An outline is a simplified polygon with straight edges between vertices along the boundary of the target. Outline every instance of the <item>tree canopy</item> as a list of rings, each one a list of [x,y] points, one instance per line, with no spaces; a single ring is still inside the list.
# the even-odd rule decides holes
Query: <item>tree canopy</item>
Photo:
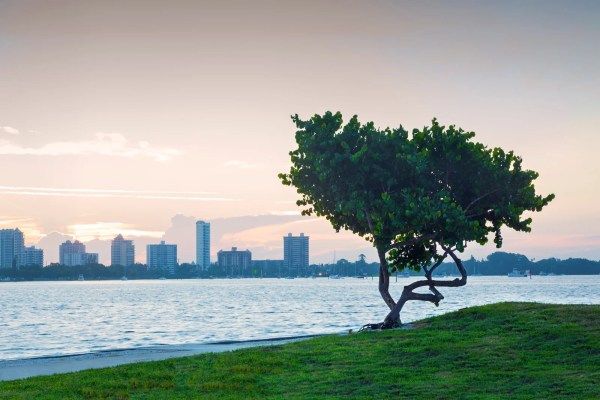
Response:
[[[506,152],[499,148],[489,148],[473,140],[476,134],[451,125],[446,127],[433,120],[431,126],[413,130],[410,135],[403,127],[379,129],[371,122],[362,125],[355,115],[344,125],[341,113],[328,112],[305,121],[296,115],[291,118],[297,126],[296,139],[298,148],[290,152],[292,166],[289,173],[279,175],[284,184],[294,186],[302,197],[297,203],[306,215],[314,214],[327,218],[336,230],[347,229],[387,248],[391,270],[409,267],[417,270],[444,254],[443,248],[456,248],[461,252],[468,242],[486,243],[491,232],[498,248],[502,246],[502,230],[504,226],[519,231],[530,231],[532,219],[523,214],[527,211],[539,211],[553,199],[554,195],[542,196],[536,194],[533,182],[538,176],[536,172],[522,168],[522,159],[511,151]]]

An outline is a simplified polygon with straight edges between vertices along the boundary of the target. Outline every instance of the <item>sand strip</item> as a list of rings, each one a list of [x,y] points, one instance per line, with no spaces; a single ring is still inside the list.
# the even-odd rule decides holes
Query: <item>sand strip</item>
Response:
[[[92,353],[62,356],[33,358],[16,360],[0,360],[0,380],[15,380],[35,376],[46,375],[109,367],[125,364],[148,361],[162,360],[177,357],[182,357],[205,353],[214,353],[254,347],[277,345],[307,339],[315,336],[306,336],[250,341],[212,343],[204,344],[170,345],[120,350],[104,351]]]

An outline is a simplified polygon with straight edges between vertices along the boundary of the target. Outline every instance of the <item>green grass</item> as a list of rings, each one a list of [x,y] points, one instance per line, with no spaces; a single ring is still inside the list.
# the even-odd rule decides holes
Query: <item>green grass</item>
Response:
[[[111,368],[0,383],[0,399],[187,399],[191,398],[212,399],[241,398],[274,399],[414,398],[435,399],[600,399],[600,305],[545,305],[529,303],[502,303],[466,309],[416,323],[415,329],[353,334],[348,336],[329,336],[278,346],[128,365]]]

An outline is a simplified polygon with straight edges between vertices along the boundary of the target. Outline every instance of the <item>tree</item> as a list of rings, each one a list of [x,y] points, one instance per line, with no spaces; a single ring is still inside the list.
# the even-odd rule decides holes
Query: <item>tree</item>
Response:
[[[358,259],[355,263],[355,276],[358,276],[359,272],[357,267],[360,266],[360,274],[364,274],[364,270],[366,263],[366,257],[363,253],[359,254]]]
[[[303,208],[302,214],[326,217],[336,231],[347,229],[373,243],[379,258],[379,291],[390,312],[381,324],[371,324],[371,328],[387,328],[401,325],[400,312],[406,301],[420,300],[438,304],[444,298],[437,288],[464,286],[467,281],[466,271],[457,253],[462,253],[469,242],[485,244],[492,233],[497,248],[502,246],[502,229],[506,227],[519,231],[530,231],[531,218],[524,213],[539,211],[553,199],[555,195],[541,196],[536,193],[533,182],[538,176],[537,172],[522,169],[522,160],[512,152],[506,152],[499,148],[489,148],[473,140],[475,134],[452,126],[444,127],[434,119],[431,126],[413,130],[410,135],[403,127],[379,129],[371,122],[362,125],[354,115],[344,126],[341,113],[327,112],[304,121],[296,115],[291,117],[297,128],[295,137],[298,148],[289,153],[292,165],[288,173],[278,174],[284,185],[294,186],[300,196],[297,205]],[[397,301],[389,293],[389,274],[404,268],[424,272],[425,278],[405,286]],[[452,280],[435,280],[431,274],[448,256],[455,264],[462,277]],[[431,293],[421,293],[414,290],[427,286]]]

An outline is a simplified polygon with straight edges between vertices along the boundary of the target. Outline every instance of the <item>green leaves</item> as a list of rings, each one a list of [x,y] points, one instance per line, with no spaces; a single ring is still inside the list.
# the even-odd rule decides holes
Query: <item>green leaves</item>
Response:
[[[554,198],[553,194],[544,197],[536,194],[533,182],[538,176],[536,172],[522,169],[522,159],[511,151],[507,152],[500,148],[489,149],[482,144],[473,141],[475,134],[452,126],[444,127],[434,119],[431,126],[413,130],[411,136],[401,126],[397,129],[376,129],[374,123],[361,124],[355,116],[344,126],[341,113],[326,112],[303,122],[297,115],[291,117],[297,128],[296,137],[298,148],[290,152],[292,166],[289,172],[278,175],[284,185],[295,186],[301,197],[297,204],[304,207],[303,214],[325,216],[336,230],[347,229],[365,237],[387,253],[392,270],[408,267],[416,270],[442,256],[441,246],[463,250],[467,242],[487,243],[490,233],[499,248],[502,244],[501,228],[505,226],[518,231],[529,231],[532,220],[522,216],[528,212],[540,211]]]

